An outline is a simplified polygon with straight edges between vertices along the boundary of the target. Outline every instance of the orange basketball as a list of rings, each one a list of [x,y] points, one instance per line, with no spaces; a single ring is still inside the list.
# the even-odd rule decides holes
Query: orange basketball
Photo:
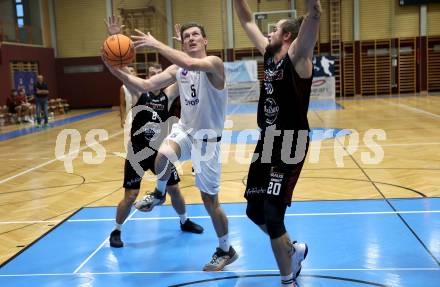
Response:
[[[103,55],[109,64],[113,66],[122,67],[132,63],[135,57],[134,46],[132,40],[128,37],[124,35],[120,34],[115,34],[117,35],[112,35],[107,38],[104,43],[103,48]]]

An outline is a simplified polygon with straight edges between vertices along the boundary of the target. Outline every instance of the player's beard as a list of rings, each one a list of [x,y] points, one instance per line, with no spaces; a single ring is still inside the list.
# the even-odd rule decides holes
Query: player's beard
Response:
[[[275,54],[279,52],[281,50],[282,44],[281,42],[270,42],[268,46],[267,47],[267,51],[271,53],[271,54]]]

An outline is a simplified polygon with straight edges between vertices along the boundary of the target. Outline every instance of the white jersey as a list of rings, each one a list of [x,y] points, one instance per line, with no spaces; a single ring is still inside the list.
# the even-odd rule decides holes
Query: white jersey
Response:
[[[227,101],[227,94],[226,89],[219,90],[212,85],[206,72],[198,71],[190,71],[179,68],[176,76],[179,88],[181,107],[181,116],[179,123],[184,130],[192,136],[199,138],[205,138],[206,134],[195,134],[200,130],[208,130],[213,131],[213,134],[209,134],[208,138],[219,137],[222,135],[226,113]]]

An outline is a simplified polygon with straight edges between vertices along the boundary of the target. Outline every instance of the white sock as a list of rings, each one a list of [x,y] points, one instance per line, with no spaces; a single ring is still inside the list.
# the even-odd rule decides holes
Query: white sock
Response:
[[[122,225],[115,222],[115,225],[114,230],[118,230],[121,231]]]
[[[186,222],[187,218],[187,213],[183,213],[185,214],[179,214],[181,224],[184,224]]]
[[[230,247],[230,243],[228,238],[228,234],[225,235],[221,237],[219,237],[219,246],[223,251],[228,252]]]
[[[156,183],[156,189],[160,192],[161,192],[162,195],[165,194],[166,190],[166,188],[168,180],[163,181],[158,179]]]
[[[281,286],[284,287],[292,287],[296,286],[294,284],[293,273],[290,274],[286,276],[281,276]]]

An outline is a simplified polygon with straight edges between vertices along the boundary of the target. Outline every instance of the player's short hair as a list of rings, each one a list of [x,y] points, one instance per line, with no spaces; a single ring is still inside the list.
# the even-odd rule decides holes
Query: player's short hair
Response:
[[[304,19],[304,16],[301,16],[295,19],[285,19],[285,20],[281,25],[281,27],[283,34],[290,33],[291,33],[291,39],[292,41],[298,36],[299,30]]]
[[[205,28],[201,25],[195,22],[190,22],[183,24],[180,29],[181,38],[183,41],[183,32],[188,29],[194,27],[195,27],[199,28],[203,37],[206,38],[206,35]]]

